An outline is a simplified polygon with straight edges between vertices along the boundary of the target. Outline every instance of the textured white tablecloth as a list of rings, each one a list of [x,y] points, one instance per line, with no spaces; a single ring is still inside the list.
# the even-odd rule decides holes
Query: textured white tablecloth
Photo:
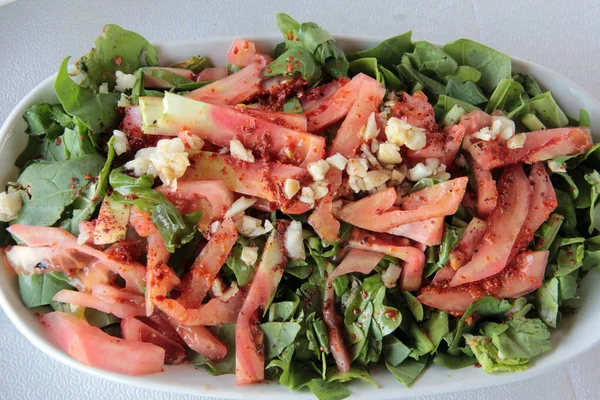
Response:
[[[545,65],[568,76],[600,98],[600,75],[597,68],[600,58],[600,7],[596,0],[581,0],[574,2],[512,0],[496,1],[450,1],[346,0],[242,1],[142,1],[110,0],[84,1],[32,1],[18,0],[0,7],[0,122],[4,119],[21,98],[40,81],[56,71],[65,55],[79,56],[87,51],[105,23],[115,23],[140,33],[154,42],[213,36],[240,35],[247,33],[275,33],[274,12],[285,11],[301,21],[315,21],[334,33],[359,34],[389,36],[412,29],[416,38],[445,43],[460,37],[472,38],[513,55]],[[0,399],[58,399],[101,400],[141,399],[148,400],[193,398],[129,387],[79,373],[58,363],[37,350],[12,325],[0,310]],[[600,399],[600,349],[596,349],[572,364],[545,375],[508,386],[466,391],[449,395],[430,396],[422,399]]]

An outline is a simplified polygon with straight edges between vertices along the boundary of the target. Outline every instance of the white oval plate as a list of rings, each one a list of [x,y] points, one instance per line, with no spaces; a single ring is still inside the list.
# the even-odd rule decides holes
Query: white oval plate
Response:
[[[351,384],[354,398],[371,399],[399,398],[437,393],[444,393],[510,383],[539,375],[569,361],[575,361],[577,356],[589,350],[600,342],[600,297],[596,293],[600,287],[600,274],[591,271],[583,281],[581,290],[582,306],[577,314],[562,321],[559,328],[551,334],[555,349],[536,359],[530,369],[519,373],[490,375],[477,368],[469,368],[453,371],[432,365],[409,389],[405,387],[384,368],[373,371],[373,377],[380,387],[376,389],[370,384],[359,382]],[[308,391],[293,392],[286,387],[275,383],[236,387],[234,377],[230,375],[214,377],[189,365],[166,366],[163,373],[140,377],[131,377],[90,367],[77,361],[61,350],[46,333],[36,316],[22,304],[18,291],[15,275],[0,258],[0,304],[15,326],[39,349],[59,361],[81,371],[112,380],[141,387],[171,392],[229,398],[250,399],[313,398]],[[0,183],[2,187],[9,179],[16,179],[18,172],[13,163],[26,145],[25,124],[21,116],[26,107],[39,102],[57,102],[53,87],[54,75],[41,83],[20,102],[5,122],[0,132]],[[586,109],[591,117],[592,127],[600,127],[600,104],[585,90],[567,78],[546,68],[523,60],[513,59],[513,71],[532,74],[544,89],[551,90],[557,101],[568,114],[578,116],[580,108]],[[210,56],[215,65],[222,65],[226,60],[226,52],[235,38],[225,37],[193,40],[158,45],[161,64],[166,65],[198,54]],[[338,41],[345,50],[350,51],[367,48],[380,42],[382,38],[354,36],[339,36]],[[259,50],[268,52],[282,39],[274,35],[244,37],[257,43]],[[594,136],[595,141],[600,141],[600,129]]]

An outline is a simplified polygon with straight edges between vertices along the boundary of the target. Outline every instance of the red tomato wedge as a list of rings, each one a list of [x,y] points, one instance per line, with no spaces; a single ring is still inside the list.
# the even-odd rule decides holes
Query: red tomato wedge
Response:
[[[477,212],[481,218],[486,218],[497,205],[498,195],[496,185],[496,181],[492,179],[492,175],[490,171],[482,168],[476,163],[472,163],[471,166],[475,179],[477,195]]]
[[[241,385],[264,381],[264,353],[261,349],[263,344],[262,332],[256,324],[259,318],[258,313],[265,309],[268,303],[275,292],[283,274],[284,269],[287,262],[287,258],[282,241],[287,225],[281,221],[276,221],[275,228],[269,236],[266,243],[258,266],[242,308],[237,319],[236,330],[236,384]]]
[[[333,140],[329,151],[329,155],[334,155],[338,153],[348,158],[354,157],[358,149],[365,140],[360,136],[360,131],[362,127],[366,126],[368,119],[372,113],[377,114],[386,91],[379,82],[371,78],[364,78],[360,88],[356,99]]]
[[[459,124],[465,128],[465,135],[470,136],[474,133],[480,131],[482,128],[491,126],[493,122],[492,116],[480,110],[476,110],[464,115],[460,119]]]
[[[124,318],[132,316],[145,316],[145,311],[143,306],[130,303],[110,303],[102,300],[90,294],[76,291],[63,289],[54,295],[53,300],[58,302],[67,303],[78,306],[92,308],[109,314],[113,314],[119,318]]]
[[[225,218],[221,223],[211,239],[198,256],[190,269],[183,278],[181,286],[178,289],[181,294],[178,300],[185,308],[196,308],[200,307],[222,266],[227,259],[238,237],[238,233],[232,218]]]
[[[250,64],[241,70],[217,81],[194,90],[187,94],[186,97],[214,104],[236,105],[250,99],[262,92],[261,83],[264,71],[268,61],[265,57],[260,57],[257,61]]]
[[[143,80],[144,88],[163,89],[168,89],[172,87],[172,85],[165,81],[161,79],[155,77],[151,75],[151,72],[146,72],[145,70]],[[151,70],[153,69],[164,70],[178,75],[190,80],[192,80],[194,75],[193,71],[185,69],[180,68],[162,67],[145,67]]]
[[[292,214],[300,214],[309,210],[313,206],[301,202],[295,197],[289,200],[285,197],[283,190],[284,183],[288,179],[294,179],[299,180],[302,186],[310,184],[312,180],[306,169],[290,165],[273,162],[257,161],[252,163],[239,160],[231,156],[205,152],[200,152],[191,158],[193,166],[188,169],[180,181],[201,180],[222,180],[230,190],[241,194],[258,197],[276,203],[284,212]]]
[[[239,108],[217,105],[185,98],[171,93],[166,93],[164,101],[153,97],[140,97],[140,103],[147,114],[156,114],[161,115],[157,121],[143,121],[142,128],[144,133],[176,136],[181,130],[186,130],[203,139],[221,147],[230,147],[230,141],[236,139],[240,141],[246,149],[252,150],[254,154],[263,158],[272,159],[303,166],[323,158],[325,154],[325,141],[323,137],[281,126],[266,119],[258,118]],[[144,119],[152,116],[142,113]]]
[[[147,237],[154,234],[158,233],[158,231],[152,220],[149,212],[144,212],[139,210],[135,205],[131,207],[129,222],[132,227],[140,237]]]
[[[462,177],[434,185],[404,197],[401,202],[401,210],[388,210],[391,205],[386,209],[377,203],[381,200],[387,200],[383,205],[393,204],[396,198],[395,190],[391,188],[367,197],[356,202],[347,204],[339,213],[339,218],[358,227],[376,232],[387,232],[398,226],[453,214],[456,212],[465,192],[468,178]]]
[[[353,229],[348,244],[349,247],[356,249],[368,250],[379,253],[398,258],[404,262],[401,274],[401,289],[409,291],[417,290],[421,285],[423,271],[425,263],[425,255],[423,251],[415,247],[404,245],[398,245],[398,239],[392,236],[383,234],[377,235],[357,229]]]
[[[207,68],[198,73],[199,74],[195,77],[195,81],[200,82],[206,82],[219,80],[224,78],[228,76],[227,68],[223,67],[210,67],[212,68]]]
[[[511,260],[516,254],[525,249],[533,239],[535,231],[545,222],[558,205],[554,189],[544,166],[542,163],[535,163],[532,168],[529,177],[531,183],[532,189],[527,217],[514,244],[510,257]]]
[[[227,348],[217,339],[213,335],[205,326],[189,326],[181,324],[176,324],[176,331],[184,341],[188,347],[197,352],[212,360],[219,360],[224,358],[227,353]]]
[[[440,279],[431,285],[425,288],[417,298],[422,303],[431,307],[453,313],[463,313],[472,302],[489,295],[499,298],[517,298],[532,292],[541,286],[547,262],[548,251],[532,252],[528,251],[519,254],[515,259],[505,270],[498,274],[474,283],[455,287],[446,286],[447,279]],[[437,273],[450,275],[452,271],[442,269]]]
[[[526,139],[523,148],[517,149],[507,149],[505,142],[500,141],[478,142],[471,145],[468,149],[474,160],[483,168],[489,170],[522,161],[529,164],[550,159],[555,157],[580,154],[590,149],[593,143],[589,129],[582,127],[570,127],[536,131],[526,133]]]
[[[435,275],[431,282],[433,285],[442,283],[448,281],[452,279],[456,272],[451,266],[452,265],[447,265],[443,267],[435,274]]]
[[[473,253],[480,243],[487,229],[488,225],[485,221],[474,217],[469,223],[460,239],[451,251],[449,255],[449,264],[453,270],[457,270],[471,260]]]
[[[335,294],[333,286],[333,281],[340,276],[351,273],[358,273],[367,274],[371,272],[383,258],[383,254],[365,250],[355,249],[351,249],[344,259],[329,276],[326,283],[323,307],[323,318],[328,330],[328,334],[331,350],[337,365],[339,372],[349,372],[351,361],[343,338],[341,317],[337,315],[334,302],[335,298]]]
[[[342,181],[342,171],[335,168],[330,168],[326,175],[325,179],[329,182],[329,192],[326,196],[319,200],[316,209],[308,218],[308,222],[319,236],[323,240],[328,243],[333,243],[339,241],[338,235],[341,225],[339,221],[333,216],[332,209],[332,204],[334,196],[341,185]]]
[[[129,289],[138,292],[140,291],[140,284],[144,282],[145,268],[137,262],[126,262],[112,258],[106,253],[84,244],[80,246],[77,242],[77,238],[61,228],[48,227],[30,226],[15,224],[6,229],[26,245],[32,247],[56,247],[60,249],[77,251],[95,258],[122,276],[126,282]]]
[[[364,74],[360,73],[354,77],[350,81],[345,84],[327,100],[311,111],[306,113],[308,120],[308,132],[317,132],[339,121],[349,113],[354,103],[358,96],[359,91],[362,86],[363,82],[373,79]]]
[[[227,59],[228,63],[232,65],[236,65],[245,67],[255,62],[260,60],[261,55],[256,50],[256,46],[253,42],[243,39],[236,39],[233,43],[229,49],[227,53]]]
[[[164,335],[158,331],[134,317],[129,317],[121,320],[121,330],[123,339],[133,341],[151,343],[164,349],[165,351],[165,358],[164,362],[168,364],[177,364],[185,360],[186,352],[184,348],[176,341]]]
[[[391,109],[391,116],[402,119],[412,126],[422,128],[430,132],[437,131],[437,125],[435,119],[435,114],[432,106],[428,101],[427,96],[421,91],[416,91],[412,96],[405,92],[400,99]]]
[[[305,132],[307,131],[307,119],[305,115],[301,114],[278,112],[271,112],[260,109],[248,107],[236,107],[236,110],[250,115],[276,124],[293,130]]]
[[[86,322],[70,314],[59,312],[52,312],[41,317],[41,323],[62,349],[75,359],[87,365],[114,372],[136,376],[157,373],[162,371],[165,357],[164,349],[153,344],[121,339],[108,335],[99,328],[91,326]]]
[[[531,188],[520,164],[506,167],[498,183],[499,198],[497,206],[486,220],[488,227],[481,241],[477,252],[467,264],[460,268],[452,280],[449,286],[456,286],[471,282],[477,281],[496,274],[505,268],[513,245],[526,218],[529,207],[529,201]]]
[[[427,142],[426,146],[418,150],[408,150],[407,157],[411,159],[421,160],[429,158],[438,158],[444,165],[451,166],[460,148],[463,139],[465,135],[465,128],[459,124],[445,129],[444,132],[433,132],[427,133]]]
[[[400,225],[388,231],[388,233],[398,236],[404,237],[429,246],[441,244],[444,230],[444,217],[439,217],[426,220],[413,222],[408,224]]]
[[[329,83],[322,85],[318,87],[319,93],[318,97],[314,98],[311,95],[310,99],[305,97],[300,100],[301,105],[304,113],[306,114],[318,108],[331,98],[342,86],[342,84],[338,79]]]

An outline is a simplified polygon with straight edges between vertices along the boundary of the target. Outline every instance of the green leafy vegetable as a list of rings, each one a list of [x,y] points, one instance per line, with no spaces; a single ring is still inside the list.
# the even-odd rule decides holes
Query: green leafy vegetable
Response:
[[[307,81],[310,86],[313,86],[320,82],[323,76],[322,70],[308,50],[300,46],[293,46],[280,56],[269,64],[265,71],[265,76],[270,77],[279,75],[292,76],[299,74]]]
[[[227,349],[227,354],[222,360],[211,360],[198,353],[192,351],[188,355],[188,360],[193,364],[199,366],[205,366],[207,372],[213,375],[231,374],[235,373],[236,368],[235,349],[235,336],[236,324],[225,324],[208,328],[209,330]]]
[[[395,367],[386,361],[386,366],[388,370],[392,373],[397,380],[401,382],[408,387],[413,383],[422,372],[426,366],[429,358],[425,356],[418,359],[419,360],[407,359]]]
[[[74,124],[71,117],[66,113],[60,104],[53,104],[41,103],[32,105],[25,110],[23,114],[23,118],[28,126],[26,131],[29,135],[38,136],[45,136],[48,140],[53,140],[63,134],[65,128],[73,128]]]
[[[294,340],[300,329],[300,324],[291,322],[268,322],[259,325],[261,330],[264,332],[264,339],[265,359],[270,360],[276,357],[287,347],[293,344]]]
[[[19,289],[22,301],[28,307],[35,307],[52,304],[52,299],[56,293],[64,289],[71,290],[75,289],[69,283],[67,279],[63,273],[50,272],[43,274],[19,274],[18,279]]]
[[[367,50],[357,52],[348,55],[347,59],[351,61],[361,58],[376,58],[379,64],[388,69],[391,69],[400,63],[404,54],[413,51],[415,47],[412,42],[412,31],[409,31],[400,35],[387,39],[375,46]]]
[[[178,68],[190,70],[197,74],[204,70],[204,69],[213,67],[213,65],[210,61],[206,56],[192,56],[180,62],[169,65],[173,68]]]
[[[434,75],[441,80],[442,80],[456,72],[458,67],[456,61],[437,46],[425,41],[419,41],[414,43],[414,51],[411,53],[407,53],[407,55],[414,67],[420,72],[430,75]]]

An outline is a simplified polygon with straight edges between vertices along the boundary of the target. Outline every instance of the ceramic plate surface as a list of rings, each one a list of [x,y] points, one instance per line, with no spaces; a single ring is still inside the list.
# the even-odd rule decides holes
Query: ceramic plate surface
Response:
[[[575,361],[577,356],[589,350],[600,342],[600,273],[590,272],[582,282],[581,294],[583,305],[577,314],[563,320],[559,328],[552,333],[553,350],[536,359],[530,369],[519,373],[490,375],[475,367],[454,371],[432,365],[410,388],[406,388],[385,369],[373,370],[372,376],[381,388],[376,389],[370,384],[360,382],[350,385],[355,399],[381,399],[398,398],[437,393],[444,393],[495,385],[502,385],[539,375],[569,361]],[[38,348],[55,359],[76,369],[111,380],[151,389],[215,397],[248,399],[313,398],[308,391],[293,392],[286,387],[275,383],[236,387],[234,376],[228,375],[214,377],[190,365],[166,366],[163,373],[140,377],[132,377],[89,367],[73,359],[56,345],[45,331],[35,315],[23,305],[20,298],[15,274],[0,259],[0,304],[15,326]],[[513,71],[533,75],[544,90],[551,90],[554,97],[567,114],[577,116],[581,108],[587,109],[591,118],[592,131],[596,127],[594,141],[600,141],[600,105],[595,98],[584,89],[565,77],[549,69],[526,61],[513,58]],[[13,163],[26,145],[25,123],[21,117],[24,110],[30,105],[41,102],[57,102],[53,87],[54,79],[53,75],[41,83],[20,102],[5,122],[0,132],[0,183],[3,187],[7,181],[16,179],[19,174]],[[226,60],[226,52],[235,38],[225,37],[176,42],[157,45],[162,66],[194,55],[208,55],[215,65],[222,65]],[[350,51],[367,48],[380,42],[383,38],[356,36],[337,36],[338,41],[343,49]],[[268,52],[282,39],[278,36],[263,35],[244,37],[257,43],[258,49]]]

